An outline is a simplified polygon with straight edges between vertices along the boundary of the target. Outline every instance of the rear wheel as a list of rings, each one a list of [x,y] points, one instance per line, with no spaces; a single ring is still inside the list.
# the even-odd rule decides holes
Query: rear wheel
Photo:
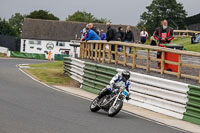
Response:
[[[93,112],[97,112],[100,108],[97,103],[98,102],[98,98],[95,98],[90,105],[90,110]]]
[[[108,116],[112,117],[116,115],[121,109],[123,105],[123,101],[122,100],[118,100],[115,104],[115,105],[110,107],[108,111]]]

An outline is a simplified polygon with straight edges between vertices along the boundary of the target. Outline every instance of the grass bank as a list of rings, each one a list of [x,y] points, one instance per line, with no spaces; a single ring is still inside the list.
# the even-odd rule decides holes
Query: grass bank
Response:
[[[185,37],[181,38],[174,38],[171,43],[176,44],[178,44],[184,46],[184,48],[187,52],[188,51],[200,52],[200,43],[196,44],[191,44],[191,37]],[[148,39],[145,44],[150,45],[151,41]]]
[[[31,69],[26,69],[25,71],[27,72],[39,80],[48,84],[53,85],[70,86],[75,87],[79,87],[79,83],[78,83],[72,79],[68,76],[64,74],[63,69],[63,61],[56,61],[52,62],[39,64],[34,64],[30,65]]]

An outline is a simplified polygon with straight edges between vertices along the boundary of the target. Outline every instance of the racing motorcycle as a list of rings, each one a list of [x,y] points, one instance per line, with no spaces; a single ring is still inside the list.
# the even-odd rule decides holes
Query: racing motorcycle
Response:
[[[96,112],[100,110],[101,109],[102,109],[107,112],[108,112],[108,116],[112,117],[116,115],[122,108],[123,106],[123,102],[125,98],[129,95],[129,92],[124,88],[117,87],[110,95],[107,95],[103,97],[100,99],[98,99],[98,97],[95,98],[90,105],[90,109],[92,112]]]

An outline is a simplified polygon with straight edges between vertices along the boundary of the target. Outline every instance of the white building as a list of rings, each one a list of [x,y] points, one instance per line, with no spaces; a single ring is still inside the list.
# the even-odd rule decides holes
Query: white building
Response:
[[[29,19],[26,18],[23,25],[21,41],[20,52],[24,53],[28,53],[45,54],[47,59],[48,55],[48,54],[51,50],[52,56],[50,57],[54,58],[54,55],[57,54],[67,55],[74,56],[74,46],[70,46],[70,44],[74,44],[81,45],[76,41],[70,41],[76,37],[78,33],[72,33],[70,36],[69,33],[71,28],[68,28],[69,23],[65,22],[55,21],[49,20]],[[77,47],[77,51],[75,52],[79,55],[80,51],[80,47]],[[79,33],[81,32],[78,29]]]

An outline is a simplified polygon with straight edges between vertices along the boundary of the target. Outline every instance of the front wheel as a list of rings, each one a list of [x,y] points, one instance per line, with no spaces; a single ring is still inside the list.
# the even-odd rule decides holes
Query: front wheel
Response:
[[[97,104],[98,100],[97,102],[97,98],[95,98],[90,105],[90,110],[93,112],[97,112],[100,108]]]
[[[123,101],[122,100],[118,100],[115,104],[115,105],[110,107],[108,111],[108,116],[112,117],[116,115],[121,109],[123,105]]]

